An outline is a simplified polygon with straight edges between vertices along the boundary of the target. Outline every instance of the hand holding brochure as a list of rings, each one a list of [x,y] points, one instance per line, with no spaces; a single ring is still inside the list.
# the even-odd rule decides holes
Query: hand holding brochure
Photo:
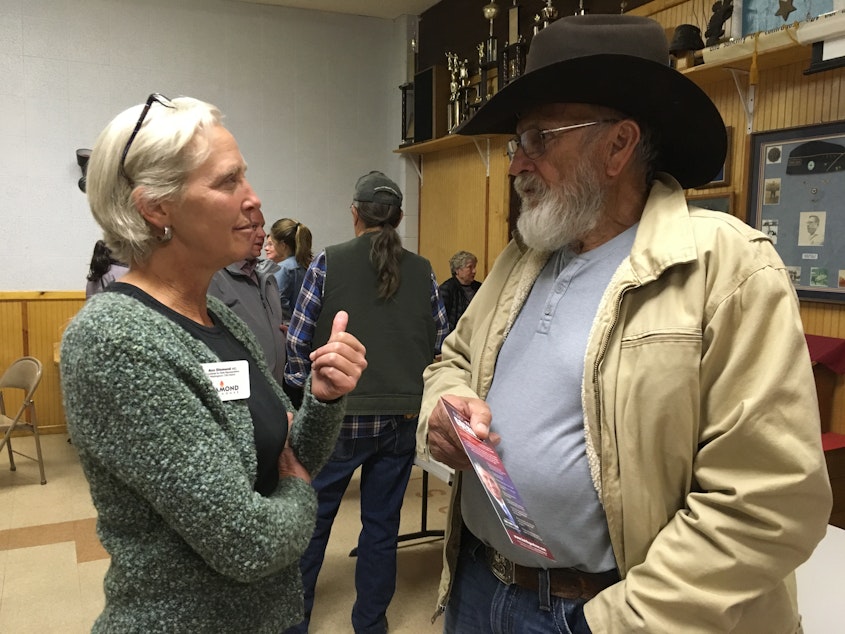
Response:
[[[495,449],[489,441],[482,441],[474,433],[465,417],[449,403],[441,398],[442,403],[462,444],[464,449],[496,512],[511,543],[515,545],[554,560],[553,556],[538,534],[535,522],[530,518],[521,498]]]

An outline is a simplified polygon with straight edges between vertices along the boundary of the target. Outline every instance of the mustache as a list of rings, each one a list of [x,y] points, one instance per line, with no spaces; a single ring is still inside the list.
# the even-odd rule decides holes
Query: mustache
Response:
[[[521,173],[514,177],[513,185],[516,192],[521,198],[526,196],[530,191],[535,195],[541,195],[545,194],[548,188],[544,181],[537,175],[530,173]]]

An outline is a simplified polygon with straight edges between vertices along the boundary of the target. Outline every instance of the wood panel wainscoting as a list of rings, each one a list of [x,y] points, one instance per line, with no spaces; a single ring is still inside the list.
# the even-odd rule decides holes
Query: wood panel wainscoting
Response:
[[[0,368],[7,368],[15,359],[26,355],[33,356],[42,361],[44,368],[43,379],[36,395],[37,411],[41,430],[45,433],[62,433],[67,429],[60,391],[58,367],[55,361],[55,350],[65,326],[86,301],[82,292],[35,291],[29,292],[0,292]],[[489,196],[497,201],[492,206],[497,207],[502,217],[490,224],[503,226],[496,235],[489,235],[487,244],[480,240],[474,241],[449,242],[466,231],[484,234],[483,230],[473,230],[467,218],[455,218],[453,225],[437,229],[430,227],[428,232],[421,231],[421,244],[424,235],[431,241],[430,250],[439,240],[442,253],[437,279],[444,280],[449,277],[448,258],[461,247],[479,255],[479,278],[483,264],[485,273],[505,243],[507,234],[507,189],[491,186]],[[845,306],[812,302],[803,302],[800,310],[806,333],[845,339]],[[832,375],[833,386],[831,399],[822,404],[829,416],[829,431],[845,435],[845,375]],[[6,406],[11,409],[19,406],[18,395],[11,393]],[[452,205],[472,204],[465,201],[455,202],[461,197],[452,197]],[[454,206],[454,212],[458,217],[463,207]]]
[[[505,149],[508,136],[478,137],[465,137],[453,135],[425,143],[400,148],[397,152],[408,155],[408,160],[418,161],[421,178],[420,187],[419,252],[431,261],[439,284],[450,278],[449,258],[459,250],[469,251],[478,257],[477,280],[482,281],[509,240],[509,227],[510,182],[507,175],[509,161]]]
[[[0,292],[0,368],[5,369],[16,359],[22,356],[32,356],[40,360],[43,366],[42,381],[34,397],[40,433],[65,433],[66,422],[61,395],[58,366],[55,360],[56,349],[65,327],[85,302],[84,292],[40,291]],[[20,395],[10,392],[6,405],[8,409],[14,410],[20,406]]]

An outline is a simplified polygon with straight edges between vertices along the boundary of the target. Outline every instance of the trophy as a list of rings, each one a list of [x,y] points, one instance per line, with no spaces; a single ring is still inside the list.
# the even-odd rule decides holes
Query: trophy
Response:
[[[407,82],[399,86],[402,94],[402,110],[401,114],[402,118],[402,145],[406,145],[414,142],[414,82]]]
[[[401,118],[402,122],[402,127],[401,144],[406,145],[414,142],[414,82],[416,71],[417,46],[416,25],[409,25],[408,34],[408,49],[406,52],[406,82],[399,86],[402,96]]]
[[[470,102],[469,95],[472,89],[470,85],[469,64],[469,60],[465,59],[458,64],[458,76],[460,84],[458,91],[458,104],[459,104],[457,121],[459,124],[468,118]]]
[[[461,112],[459,92],[460,86],[458,81],[459,77],[459,66],[457,53],[447,52],[447,67],[450,74],[450,94],[447,118],[447,128],[449,133],[453,132],[461,120]]]
[[[485,18],[489,20],[489,35],[485,43],[485,64],[494,64],[497,60],[497,42],[493,32],[493,23],[495,18],[499,12],[499,6],[493,1],[483,7],[483,14]]]
[[[489,35],[487,39],[476,47],[479,54],[479,81],[477,91],[477,95],[473,105],[478,106],[487,100],[494,90],[489,84],[488,78],[490,69],[497,66],[498,52],[497,40],[494,35],[493,26],[495,17],[499,14],[499,8],[495,1],[492,1],[483,7],[483,14],[485,18],[489,20]]]
[[[543,28],[548,26],[559,17],[559,12],[552,4],[552,0],[545,0],[545,6],[540,13],[534,16],[534,33],[535,35]]]
[[[545,7],[541,11],[541,15],[543,19],[543,26],[544,28],[548,26],[559,17],[558,11],[552,4],[552,0],[545,0]]]
[[[517,0],[514,0],[513,6],[509,10],[509,39],[510,45],[506,42],[502,58],[502,69],[499,83],[500,87],[503,87],[518,77],[524,72],[526,52],[526,45],[523,37],[519,31],[519,15],[520,7],[517,3]]]
[[[488,65],[486,61],[486,43],[482,42],[475,46],[478,54],[479,81],[476,90],[475,98],[470,105],[473,111],[479,107],[486,100],[487,94],[486,83],[487,85],[487,71]]]

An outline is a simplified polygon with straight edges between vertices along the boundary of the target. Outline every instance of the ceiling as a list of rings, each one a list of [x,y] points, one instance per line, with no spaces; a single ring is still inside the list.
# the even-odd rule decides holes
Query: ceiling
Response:
[[[239,0],[245,2],[282,6],[287,7],[367,16],[388,19],[394,19],[402,15],[420,15],[427,9],[436,4],[440,0]]]

